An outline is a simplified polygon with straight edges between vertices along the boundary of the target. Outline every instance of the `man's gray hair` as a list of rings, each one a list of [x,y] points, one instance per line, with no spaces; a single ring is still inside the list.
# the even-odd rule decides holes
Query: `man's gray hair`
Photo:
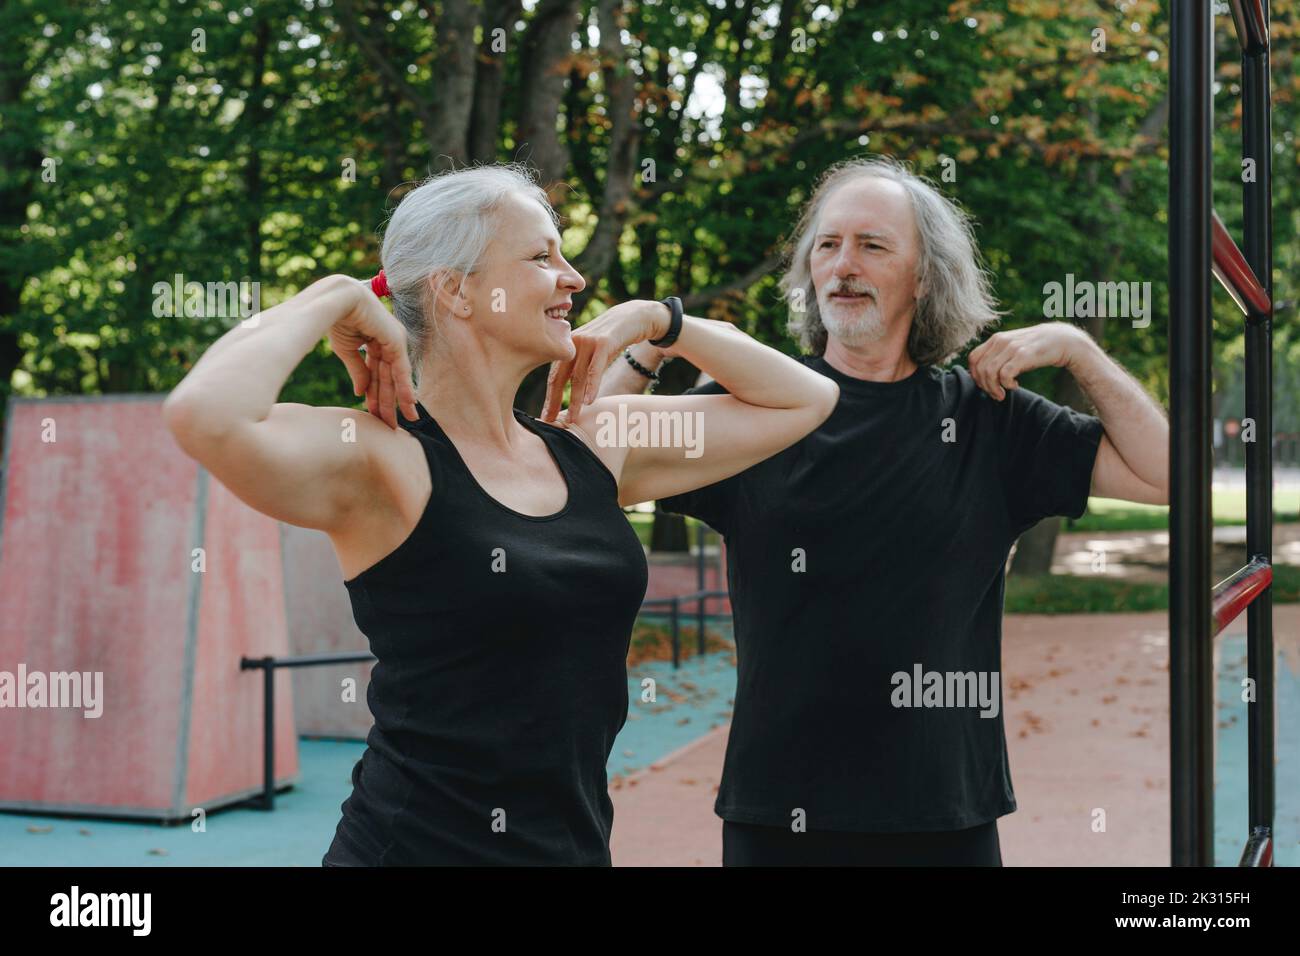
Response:
[[[788,329],[804,350],[820,356],[825,351],[827,339],[812,278],[810,260],[819,220],[828,197],[841,185],[866,178],[880,178],[901,184],[909,195],[920,239],[916,280],[925,282],[922,295],[918,298],[908,339],[908,355],[919,365],[943,365],[957,355],[963,347],[1000,319],[989,276],[982,263],[969,217],[955,202],[944,196],[931,182],[911,172],[905,164],[888,156],[852,159],[835,164],[822,175],[786,247],[787,270],[780,280],[780,289],[789,309]]]
[[[558,226],[558,218],[532,168],[522,163],[497,163],[441,172],[424,180],[401,199],[388,222],[380,255],[397,318],[407,330],[408,352],[416,385],[420,382],[424,358],[438,323],[429,278],[450,274],[466,275],[478,271],[490,242],[499,229],[498,215],[507,196],[514,193],[536,201]]]

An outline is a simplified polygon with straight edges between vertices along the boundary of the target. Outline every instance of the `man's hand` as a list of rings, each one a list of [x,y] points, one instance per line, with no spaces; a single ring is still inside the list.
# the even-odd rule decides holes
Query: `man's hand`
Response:
[[[1034,369],[1051,366],[1070,366],[1090,347],[1096,347],[1091,338],[1079,327],[1063,322],[1052,322],[995,334],[968,354],[969,372],[978,386],[996,400],[1004,400],[1008,388],[1018,388],[1017,376]]]

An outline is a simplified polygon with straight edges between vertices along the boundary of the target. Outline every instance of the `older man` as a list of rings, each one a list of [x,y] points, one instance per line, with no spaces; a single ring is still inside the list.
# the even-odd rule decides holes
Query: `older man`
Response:
[[[715,811],[723,818],[723,864],[1002,864],[995,820],[1015,809],[1002,719],[1000,668],[1004,567],[1016,537],[1049,515],[1081,516],[1090,494],[1150,503],[1167,503],[1167,422],[1160,408],[1083,330],[1060,322],[995,334],[969,354],[969,367],[939,368],[998,319],[967,216],[932,186],[890,159],[839,163],[822,178],[796,229],[782,286],[808,364],[840,385],[839,407],[823,426],[789,449],[727,480],[662,502],[665,509],[702,519],[726,537],[739,671],[734,713]],[[1018,386],[1018,375],[1043,366],[1067,366],[1096,408],[1099,417],[1081,414]],[[639,391],[647,381],[631,362],[619,363],[603,377],[601,395]],[[630,351],[641,368],[655,370],[664,355],[644,342]]]

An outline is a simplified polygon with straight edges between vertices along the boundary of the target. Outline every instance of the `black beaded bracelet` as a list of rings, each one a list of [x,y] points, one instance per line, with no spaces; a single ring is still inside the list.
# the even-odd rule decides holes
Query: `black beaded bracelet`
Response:
[[[658,385],[660,381],[658,373],[647,368],[637,361],[632,355],[629,349],[625,349],[623,354],[628,363],[640,374],[650,379],[652,387]]]
[[[668,331],[662,338],[655,340],[650,340],[650,344],[659,348],[666,348],[672,345],[677,339],[681,332],[683,317],[683,307],[680,298],[676,296],[669,296],[659,301],[669,307],[671,312],[670,325]]]

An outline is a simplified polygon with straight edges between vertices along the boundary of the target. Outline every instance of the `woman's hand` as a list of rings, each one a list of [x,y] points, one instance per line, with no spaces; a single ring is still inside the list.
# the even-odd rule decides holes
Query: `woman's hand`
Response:
[[[400,408],[409,421],[419,419],[415,407],[416,395],[407,350],[406,330],[371,291],[368,283],[343,277],[355,291],[352,308],[329,329],[328,338],[332,349],[344,364],[351,378],[355,395],[365,394],[369,413],[378,417],[392,428],[397,429],[396,409]]]
[[[595,319],[573,331],[572,338],[576,350],[573,359],[553,363],[548,377],[547,392],[542,414],[542,421],[555,421],[560,408],[565,384],[571,379],[570,412],[575,415],[579,407],[591,403],[598,394],[601,377],[626,348],[641,341],[660,338],[667,333],[672,311],[661,302],[650,300],[632,300],[613,306]]]

